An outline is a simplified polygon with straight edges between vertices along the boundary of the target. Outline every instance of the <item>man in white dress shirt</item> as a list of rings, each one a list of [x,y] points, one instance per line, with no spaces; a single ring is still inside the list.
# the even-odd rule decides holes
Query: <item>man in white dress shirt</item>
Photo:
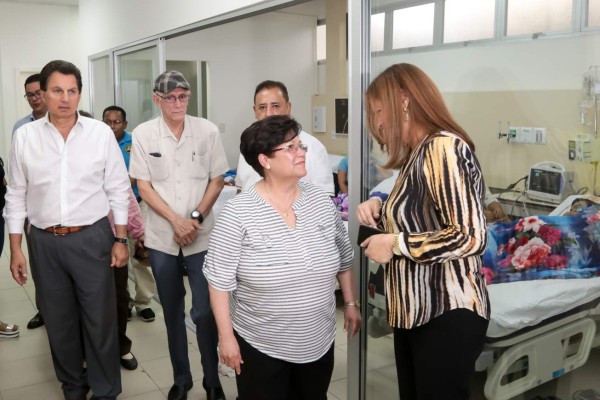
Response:
[[[14,279],[21,285],[27,282],[27,266],[21,247],[24,220],[28,217],[31,225],[32,256],[44,262],[31,264],[52,353],[55,372],[62,385],[64,398],[68,400],[85,400],[90,389],[93,393],[92,399],[115,399],[121,391],[114,276],[111,267],[124,267],[128,261],[127,238],[127,223],[130,182],[120,150],[109,127],[100,121],[80,116],[77,111],[82,89],[81,75],[76,65],[57,59],[47,64],[41,72],[41,89],[49,111],[46,116],[23,126],[15,132],[9,164],[9,176],[5,215],[9,231],[11,256],[10,267]],[[110,209],[113,213],[116,230],[115,237],[107,218]]]
[[[308,146],[309,150],[306,155],[306,163],[307,175],[300,180],[309,182],[319,187],[331,196],[334,196],[334,187],[333,176],[327,151],[321,142],[313,136],[302,130],[298,136],[303,144]],[[291,115],[291,104],[286,86],[279,81],[266,80],[257,85],[255,92],[253,109],[257,120],[261,120],[268,116],[275,115]],[[243,191],[262,179],[258,173],[246,163],[244,157],[240,154],[235,182],[239,190]]]

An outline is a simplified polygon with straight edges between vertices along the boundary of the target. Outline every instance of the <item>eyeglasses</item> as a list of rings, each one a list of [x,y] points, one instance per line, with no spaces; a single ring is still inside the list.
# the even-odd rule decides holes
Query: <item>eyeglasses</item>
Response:
[[[40,98],[42,94],[42,90],[38,90],[34,92],[26,92],[24,96],[25,98],[29,100],[33,100],[35,98]]]
[[[191,97],[190,94],[182,94],[178,96],[173,95],[163,96],[162,96],[157,93],[155,93],[155,94],[169,104],[174,103],[178,100],[182,103],[187,103]]]
[[[271,151],[274,152],[279,151],[281,150],[291,154],[297,154],[300,149],[306,153],[308,150],[308,146],[304,144],[301,143],[297,145],[295,144],[291,144],[280,148],[276,148]]]
[[[118,125],[122,123],[124,121],[118,120],[114,120],[104,119],[103,122],[108,125],[110,126],[114,125]]]

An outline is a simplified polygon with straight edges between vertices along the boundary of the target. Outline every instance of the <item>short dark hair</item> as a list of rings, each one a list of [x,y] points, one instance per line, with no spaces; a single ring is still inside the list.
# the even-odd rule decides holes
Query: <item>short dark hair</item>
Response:
[[[75,75],[79,92],[80,94],[82,90],[82,80],[80,70],[73,64],[67,61],[59,60],[53,60],[44,66],[40,74],[41,75],[40,84],[42,90],[47,91],[47,86],[48,80],[51,74],[55,72],[58,72],[64,75]]]
[[[41,74],[37,73],[32,75],[31,75],[25,80],[24,87],[25,87],[30,84],[36,82],[40,82],[41,80]]]
[[[255,122],[241,134],[240,151],[246,161],[260,176],[264,177],[264,172],[263,168],[258,160],[259,154],[264,154],[270,157],[273,153],[273,149],[283,143],[288,142],[298,136],[301,130],[300,125],[291,117],[284,115],[274,115]]]
[[[253,102],[254,103],[256,99],[256,95],[263,90],[276,88],[280,90],[286,102],[289,102],[289,98],[288,91],[286,87],[282,82],[270,80],[265,80],[257,85],[255,91],[254,95]]]
[[[118,106],[114,105],[113,105],[105,108],[102,114],[102,119],[104,119],[105,115],[108,111],[116,111],[121,113],[123,121],[127,121],[126,113],[124,109]]]

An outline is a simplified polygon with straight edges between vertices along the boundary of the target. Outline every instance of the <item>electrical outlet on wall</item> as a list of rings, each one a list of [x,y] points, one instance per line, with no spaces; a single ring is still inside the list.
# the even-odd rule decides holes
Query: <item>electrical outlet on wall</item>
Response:
[[[533,136],[534,142],[532,143],[541,144],[546,144],[547,142],[547,133],[546,128],[540,127],[536,127],[534,128],[533,129]]]

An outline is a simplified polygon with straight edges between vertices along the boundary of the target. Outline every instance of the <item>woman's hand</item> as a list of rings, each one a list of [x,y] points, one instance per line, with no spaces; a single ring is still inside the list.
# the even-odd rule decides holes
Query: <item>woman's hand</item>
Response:
[[[348,338],[352,338],[359,331],[361,327],[362,318],[361,317],[359,308],[355,306],[345,306],[344,309],[344,332],[348,332]],[[351,326],[351,330],[349,332],[348,330]]]
[[[377,226],[377,221],[380,217],[381,206],[382,204],[381,200],[376,198],[372,198],[360,204],[357,208],[356,212],[359,223],[364,225]]]
[[[365,249],[365,255],[371,260],[380,264],[385,264],[389,262],[393,256],[394,234],[380,234],[371,236],[359,245]]]
[[[240,375],[241,369],[241,364],[243,364],[243,360],[241,358],[240,350],[237,341],[233,335],[229,335],[227,338],[219,337],[219,343],[220,361],[229,367],[235,370],[236,374]]]

